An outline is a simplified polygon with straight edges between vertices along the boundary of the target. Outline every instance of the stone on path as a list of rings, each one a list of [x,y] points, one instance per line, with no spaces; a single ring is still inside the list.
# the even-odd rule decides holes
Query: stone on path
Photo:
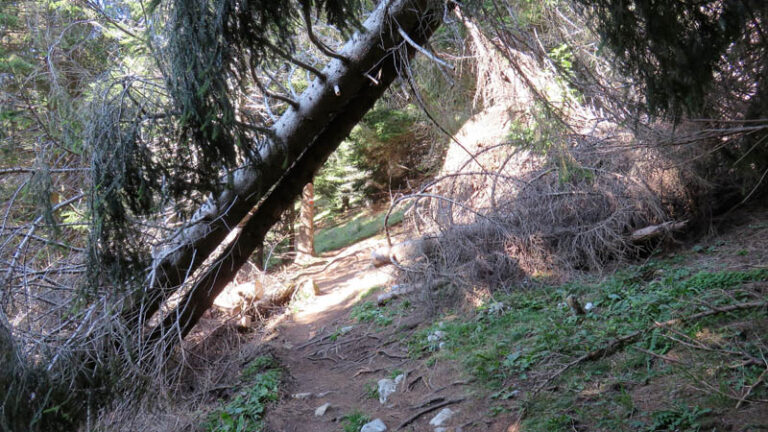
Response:
[[[326,403],[316,408],[315,412],[315,416],[319,417],[323,416],[330,407],[331,405],[330,403]]]
[[[381,419],[378,418],[362,426],[359,432],[383,432],[387,430],[387,427]]]
[[[455,412],[449,408],[444,408],[428,423],[432,426],[441,426],[455,414]]]
[[[392,379],[385,378],[378,381],[378,388],[379,400],[381,404],[385,404],[387,401],[387,399],[392,393],[396,392],[397,386],[404,378],[404,374],[399,374],[394,380]]]

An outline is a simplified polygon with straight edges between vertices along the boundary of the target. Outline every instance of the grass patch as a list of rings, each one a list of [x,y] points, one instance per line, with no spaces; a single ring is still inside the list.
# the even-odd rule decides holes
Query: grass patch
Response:
[[[707,414],[711,411],[707,409],[701,409],[697,406],[693,407],[679,404],[674,409],[657,411],[652,413],[652,423],[645,431],[649,432],[658,431],[698,431],[702,428],[699,420],[703,415]]]
[[[342,427],[344,432],[359,432],[363,425],[364,425],[370,421],[370,418],[362,412],[358,410],[355,410],[350,413],[342,417],[341,420]]]
[[[267,404],[278,399],[278,389],[281,378],[281,371],[271,357],[262,356],[255,359],[243,369],[240,380],[243,384],[243,388],[234,399],[208,414],[202,429],[209,432],[231,432],[252,431],[256,432],[264,430],[262,420]]]
[[[514,398],[514,388],[530,389],[559,367],[620,337],[651,327],[655,321],[660,322],[709,310],[707,305],[715,307],[755,300],[750,293],[738,287],[748,282],[768,280],[768,269],[707,272],[679,266],[677,261],[655,261],[647,264],[628,268],[602,280],[590,280],[558,286],[542,286],[535,289],[514,291],[508,295],[500,296],[480,307],[471,318],[453,316],[419,332],[409,342],[409,351],[413,356],[448,359],[459,362],[478,382],[494,392],[493,396],[500,402]],[[568,430],[581,423],[598,424],[600,430],[696,430],[698,419],[709,411],[703,409],[679,406],[674,410],[648,414],[638,419],[633,401],[625,387],[660,377],[664,381],[670,376],[679,381],[690,378],[692,370],[679,370],[642,351],[663,355],[675,348],[675,342],[659,329],[648,333],[639,341],[604,359],[584,363],[561,376],[555,393],[542,392],[532,403],[523,431]],[[694,337],[709,329],[723,327],[724,320],[733,320],[735,315],[744,320],[759,319],[761,311],[753,310],[725,316],[714,316],[680,327],[679,331]],[[726,386],[739,392],[759,378],[760,368],[742,367],[720,375]],[[568,295],[577,295],[585,305],[589,301],[595,307],[584,316],[575,316],[564,302]],[[735,349],[736,336],[718,335],[725,349]],[[574,394],[585,395],[586,400],[574,401]],[[713,363],[702,360],[701,364],[713,368]],[[751,350],[746,343],[737,349]],[[760,352],[756,350],[753,355],[760,359]],[[589,394],[600,395],[591,400]],[[733,381],[743,375],[741,382]]]
[[[382,212],[374,215],[359,215],[352,220],[343,224],[334,227],[318,230],[315,235],[315,250],[318,254],[343,248],[373,236],[383,231],[386,212]],[[404,210],[391,213],[388,223],[390,227],[398,224],[402,222],[404,214]]]
[[[379,326],[389,326],[392,322],[394,313],[382,307],[378,307],[373,301],[365,301],[356,305],[355,305],[350,313],[350,317],[360,323],[374,323]]]
[[[363,388],[363,392],[366,397],[370,399],[378,399],[379,397],[378,389],[378,385],[376,381],[370,381],[366,383],[365,384]]]

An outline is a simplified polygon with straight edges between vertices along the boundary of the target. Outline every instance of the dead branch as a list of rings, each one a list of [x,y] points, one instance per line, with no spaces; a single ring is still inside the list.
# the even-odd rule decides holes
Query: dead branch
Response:
[[[763,382],[764,378],[768,372],[768,363],[766,367],[753,384],[747,386],[746,390],[741,398],[740,398],[735,407],[737,409],[744,403],[751,394],[755,388]]]
[[[454,69],[454,66],[440,59],[428,50],[415,42],[402,28],[398,28],[398,31],[405,41],[427,57],[438,64],[449,69]]]
[[[311,18],[310,2],[302,2],[302,12],[308,37],[313,44],[324,54],[329,57],[337,59],[341,61],[345,64],[349,62],[349,59],[332,50],[320,40],[314,32],[313,29]]]
[[[656,353],[652,351],[642,348],[635,346],[636,347],[631,347],[634,349],[645,354],[650,356],[655,357],[669,363],[680,363],[682,362],[678,359],[668,356]]]
[[[585,354],[564,366],[536,387],[535,394],[555,379],[574,366],[584,362],[598,359],[612,354],[619,350],[628,344],[636,340],[641,336],[655,329],[668,327],[697,320],[718,314],[734,312],[741,310],[761,308],[768,306],[768,302],[764,301],[757,301],[732,305],[698,313],[683,317],[662,322],[656,322],[652,325],[644,329],[639,330],[622,337],[618,338],[602,347]]]
[[[768,306],[768,302],[764,301],[757,301],[737,304],[698,313],[679,318],[669,320],[662,322],[656,322],[647,328],[636,331],[622,337],[618,338],[599,348],[585,354],[567,364],[536,386],[528,396],[529,400],[550,384],[554,380],[573,367],[582,363],[603,358],[616,352],[628,344],[634,342],[643,335],[655,329],[664,328],[679,324],[698,320],[704,318],[722,313],[727,313],[742,310],[763,308]],[[527,410],[525,405],[518,414],[516,422],[519,423],[525,417]]]

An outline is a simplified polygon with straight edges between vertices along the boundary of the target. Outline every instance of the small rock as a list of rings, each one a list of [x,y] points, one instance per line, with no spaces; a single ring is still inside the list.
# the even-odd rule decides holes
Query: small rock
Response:
[[[494,302],[490,304],[488,308],[488,312],[491,314],[499,315],[503,313],[504,311],[504,307],[503,303],[499,302]]]
[[[387,430],[387,427],[381,419],[378,418],[362,426],[359,432],[383,432]]]
[[[301,400],[309,399],[312,395],[312,393],[306,392],[304,393],[296,393],[292,395],[292,398],[296,399]]]
[[[382,294],[377,297],[377,302],[380,306],[384,304],[390,300],[406,295],[413,291],[414,291],[414,287],[410,285],[404,284],[398,284],[391,287],[391,289],[387,292]]]
[[[402,374],[397,375],[394,379],[395,384],[398,385],[405,377],[405,375],[401,373]]]
[[[438,341],[444,337],[445,337],[446,333],[443,331],[439,330],[435,330],[435,331],[429,334],[427,338],[428,342],[434,342]]]
[[[343,334],[349,333],[349,332],[353,330],[354,326],[350,325],[351,326],[346,326],[339,329],[340,333]]]
[[[456,413],[449,408],[444,408],[428,423],[432,426],[440,426],[452,417]]]
[[[588,311],[592,310],[594,307],[593,303],[591,302],[587,302],[584,307],[585,310]]]
[[[446,344],[446,343],[441,341],[438,345],[438,349],[443,350]]]
[[[330,407],[331,405],[330,403],[326,403],[316,408],[315,412],[315,416],[319,417],[323,416]]]
[[[397,384],[394,380],[385,378],[378,381],[378,388],[379,400],[381,404],[386,404],[388,396],[396,391]]]

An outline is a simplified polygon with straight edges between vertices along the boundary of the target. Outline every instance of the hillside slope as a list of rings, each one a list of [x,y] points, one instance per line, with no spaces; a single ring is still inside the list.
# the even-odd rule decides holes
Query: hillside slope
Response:
[[[442,430],[484,431],[715,430],[754,431],[768,429],[768,388],[766,384],[768,343],[768,250],[768,213],[761,210],[741,214],[720,234],[661,256],[601,275],[586,275],[563,285],[536,284],[510,289],[507,294],[477,300],[477,306],[458,305],[432,313],[427,297],[418,294],[377,305],[376,294],[392,285],[379,270],[366,269],[367,259],[347,262],[319,277],[320,295],[289,307],[287,314],[273,319],[264,332],[254,335],[285,371],[278,402],[268,407],[264,431],[357,431],[366,420],[381,419],[389,430],[441,430],[428,424],[445,407],[454,412]],[[378,381],[404,376],[384,405],[378,400]],[[590,310],[577,316],[566,303],[571,295]],[[437,301],[450,294],[447,286],[428,296]],[[370,250],[381,238],[353,246],[360,251]],[[315,416],[315,409],[330,403],[323,416]]]

